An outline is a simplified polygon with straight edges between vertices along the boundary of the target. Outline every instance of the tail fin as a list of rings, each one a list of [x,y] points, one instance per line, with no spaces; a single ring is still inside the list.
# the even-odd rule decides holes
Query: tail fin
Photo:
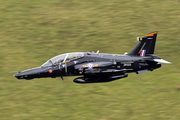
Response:
[[[148,34],[141,38],[139,37],[137,37],[137,40],[140,42],[131,50],[132,51],[128,53],[128,55],[143,56],[150,54],[154,54],[154,52],[156,40],[157,35],[158,31],[154,31],[149,33]]]

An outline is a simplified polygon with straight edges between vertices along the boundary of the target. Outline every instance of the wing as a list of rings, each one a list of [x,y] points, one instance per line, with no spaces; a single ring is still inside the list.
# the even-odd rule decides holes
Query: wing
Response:
[[[91,63],[87,63],[75,65],[74,68],[76,72],[76,74],[100,74],[115,73],[121,73],[130,72],[134,70],[132,69],[121,69],[119,68],[117,69],[113,62],[95,62]]]
[[[83,83],[101,82],[107,82],[118,79],[122,78],[127,77],[126,72],[130,72],[134,70],[132,69],[118,69],[114,66],[113,62],[95,62],[91,63],[87,63],[76,65],[75,68],[76,74],[80,74],[85,76],[83,77],[82,77],[74,79],[74,82]]]

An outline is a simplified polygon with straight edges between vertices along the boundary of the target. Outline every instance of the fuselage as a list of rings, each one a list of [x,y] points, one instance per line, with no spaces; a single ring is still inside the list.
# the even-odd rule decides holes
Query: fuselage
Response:
[[[130,52],[123,55],[115,54],[96,53],[92,52],[81,52],[67,53],[56,56],[52,58],[46,62],[40,67],[35,68],[22,71],[14,75],[16,77],[19,79],[31,79],[35,78],[54,77],[61,77],[63,80],[63,76],[76,76],[82,75],[82,77],[78,77],[73,80],[74,82],[79,83],[85,83],[104,82],[108,82],[129,76],[125,73],[136,72],[137,74],[141,74],[144,73],[148,71],[152,71],[157,68],[161,67],[161,63],[170,64],[172,64],[171,63],[156,56],[154,54],[155,45],[158,31],[154,31],[149,33],[142,37],[137,37],[137,39],[138,43],[136,45]]]
[[[71,76],[80,75],[89,76],[93,75],[102,76],[108,76],[121,75],[130,72],[137,72],[143,70],[151,70],[151,71],[157,68],[161,67],[161,64],[157,62],[151,61],[151,59],[160,58],[158,57],[153,55],[147,56],[137,56],[123,55],[115,54],[95,53],[86,52],[82,53],[82,51],[80,56],[76,55],[76,57],[72,56],[75,54],[71,53],[63,54],[63,57],[61,61],[57,63],[58,62],[54,61],[59,58],[58,57],[54,60],[54,59],[48,61],[40,67],[30,69],[22,71],[21,71],[13,76],[17,77],[19,79],[31,79],[36,78],[53,77],[51,78],[73,75]]]

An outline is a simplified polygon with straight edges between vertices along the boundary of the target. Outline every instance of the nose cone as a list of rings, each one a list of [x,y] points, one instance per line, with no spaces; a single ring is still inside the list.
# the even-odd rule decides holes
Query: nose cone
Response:
[[[21,74],[20,73],[20,72],[16,74],[13,76],[19,79],[23,79],[23,75]]]
[[[16,77],[18,79],[31,79],[40,77],[42,74],[43,72],[44,74],[45,70],[43,68],[39,67],[30,69],[22,71],[21,71],[13,76]]]

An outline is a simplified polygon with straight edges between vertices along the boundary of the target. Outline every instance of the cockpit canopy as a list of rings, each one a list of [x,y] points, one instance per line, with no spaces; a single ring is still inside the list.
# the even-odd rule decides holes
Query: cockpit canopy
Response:
[[[84,57],[84,52],[75,52],[71,53],[67,53],[56,56],[52,58],[43,64],[41,67],[46,67],[54,65],[58,65],[64,62],[69,61],[83,57]]]

